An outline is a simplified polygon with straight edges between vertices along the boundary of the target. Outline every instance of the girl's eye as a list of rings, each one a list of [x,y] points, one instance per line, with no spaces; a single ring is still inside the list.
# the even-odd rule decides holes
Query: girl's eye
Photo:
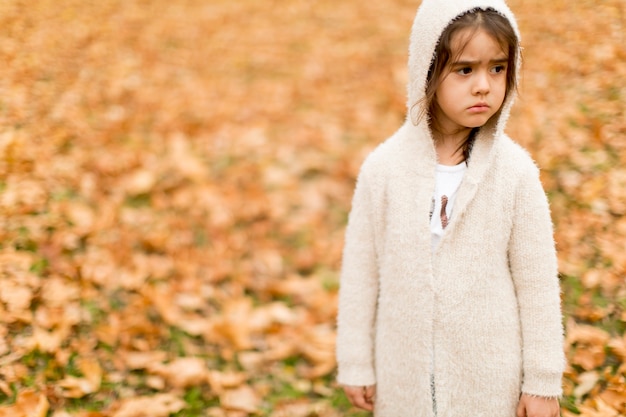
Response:
[[[507,68],[503,65],[498,65],[492,68],[492,70],[493,73],[501,73],[505,71],[506,69]]]
[[[472,71],[473,70],[469,67],[464,67],[457,70],[457,73],[463,75],[467,75],[471,73]]]

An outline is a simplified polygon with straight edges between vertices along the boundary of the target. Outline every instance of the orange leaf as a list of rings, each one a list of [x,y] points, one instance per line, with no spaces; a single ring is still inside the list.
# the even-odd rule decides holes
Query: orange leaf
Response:
[[[251,387],[245,385],[238,388],[224,391],[220,396],[220,403],[223,408],[230,410],[242,411],[251,413],[255,412],[260,404],[260,400],[255,392]]]
[[[149,397],[140,397],[130,398],[122,401],[118,410],[112,414],[112,417],[166,417],[185,408],[185,402],[179,398],[171,394],[159,394]]]
[[[15,404],[11,406],[0,408],[0,417],[46,417],[49,407],[48,399],[42,394],[37,393],[33,390],[27,390],[19,393]]]
[[[184,358],[178,358],[167,364],[161,364],[157,363],[149,367],[149,371],[163,377],[172,387],[182,388],[190,386],[198,385],[207,381],[208,375],[208,370],[205,362],[202,358],[186,357]]]

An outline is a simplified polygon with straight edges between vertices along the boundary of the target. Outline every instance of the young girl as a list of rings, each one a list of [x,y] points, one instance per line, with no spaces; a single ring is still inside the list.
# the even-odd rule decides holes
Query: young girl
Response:
[[[557,265],[548,204],[535,165],[528,154],[503,133],[515,93],[520,59],[519,35],[514,16],[503,0],[423,0],[413,25],[410,48],[409,116],[403,127],[374,151],[364,163],[359,174],[346,235],[340,290],[337,345],[338,379],[352,403],[381,417],[437,416],[442,417],[558,417],[564,359]]]

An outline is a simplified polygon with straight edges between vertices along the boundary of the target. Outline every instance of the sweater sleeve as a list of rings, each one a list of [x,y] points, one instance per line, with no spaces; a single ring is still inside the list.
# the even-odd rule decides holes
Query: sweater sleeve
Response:
[[[374,220],[372,214],[371,190],[365,175],[362,170],[357,181],[347,227],[340,280],[337,342],[338,382],[345,385],[362,386],[375,384],[374,357],[374,331],[378,289],[378,272]]]
[[[562,375],[565,363],[563,348],[563,333],[558,275],[558,268],[548,201],[540,182],[537,169],[533,165],[531,173],[521,178],[517,188],[515,200],[515,210],[509,249],[510,266],[517,295],[521,322],[523,349],[523,375],[522,392],[531,395],[547,397],[559,397],[562,393]]]

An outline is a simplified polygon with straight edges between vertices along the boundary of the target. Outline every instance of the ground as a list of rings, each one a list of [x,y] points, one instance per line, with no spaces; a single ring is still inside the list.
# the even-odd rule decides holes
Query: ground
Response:
[[[334,320],[343,234],[357,169],[368,151],[398,128],[405,118],[408,35],[418,1],[388,0],[382,2],[326,1],[139,0],[88,2],[76,0],[1,1],[0,9],[0,220],[0,416],[111,417],[152,416],[365,416],[350,408],[334,380]],[[624,80],[626,76],[626,3],[622,0],[510,0],[523,36],[524,66],[520,96],[506,131],[530,151],[542,170],[542,180],[551,201],[563,293],[568,361],[562,404],[564,416],[609,417],[626,414],[626,257],[626,129]]]

